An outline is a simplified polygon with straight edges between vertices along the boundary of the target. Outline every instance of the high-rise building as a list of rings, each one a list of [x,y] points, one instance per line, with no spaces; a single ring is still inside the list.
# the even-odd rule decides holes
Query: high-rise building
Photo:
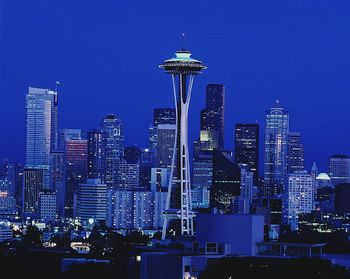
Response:
[[[106,204],[107,211],[107,216],[106,218],[108,226],[119,229],[132,229],[133,227],[134,198],[134,191],[124,191],[112,189],[107,189],[107,206]]]
[[[107,224],[112,227],[118,229],[160,229],[163,224],[163,213],[165,209],[167,193],[165,192],[141,191],[124,191],[112,189],[107,190]]]
[[[74,195],[77,191],[79,184],[86,182],[87,174],[87,159],[88,145],[88,141],[84,139],[75,139],[71,138],[65,140],[65,146],[64,151],[66,164],[65,169],[65,175],[66,179],[65,184],[65,213],[66,217],[72,217],[73,213],[74,199]]]
[[[206,108],[201,111],[201,121],[200,130],[210,130],[217,131],[218,135],[218,149],[224,150],[224,107],[225,93],[225,89],[224,85],[220,84],[208,84],[206,88]]]
[[[247,165],[240,165],[241,171],[240,192],[240,194],[238,198],[238,213],[247,214],[249,214],[253,199],[253,173]]]
[[[339,214],[350,213],[350,202],[349,204],[350,196],[350,183],[342,183],[335,186],[335,211]]]
[[[94,221],[102,221],[106,220],[106,207],[107,185],[102,183],[101,184],[101,179],[87,179],[86,183],[79,184],[78,190],[76,196],[75,213],[75,217],[83,224],[88,223],[90,218]]]
[[[176,109],[172,108],[155,108],[153,111],[153,123],[154,125],[163,124],[171,124],[175,125],[176,123]]]
[[[157,141],[158,133],[157,129],[159,124],[166,124],[175,125],[176,123],[176,110],[173,108],[155,108],[153,111],[153,123],[149,128],[149,147],[151,151],[156,152],[157,150]]]
[[[83,131],[80,129],[62,129],[60,130],[59,141],[59,146],[58,150],[64,150],[65,146],[65,141],[67,140],[76,139],[80,139],[84,138]]]
[[[50,190],[56,192],[56,201],[57,215],[60,217],[64,217],[65,210],[65,184],[66,180],[65,175],[65,156],[63,151],[53,151],[51,152],[50,163]]]
[[[289,174],[298,171],[304,170],[304,147],[301,141],[301,137],[300,132],[290,132],[288,135],[288,165],[288,169],[287,171]]]
[[[105,155],[106,147],[106,137],[104,133],[98,130],[94,130],[87,133],[88,147],[88,156],[87,160],[88,164],[87,169],[88,167],[88,178],[94,179],[99,178],[103,182],[105,182],[105,178],[106,172],[105,167],[106,159]]]
[[[254,182],[256,185],[258,181],[259,171],[259,124],[235,124],[235,163],[239,165],[243,164],[248,166],[249,169],[253,172],[254,176]]]
[[[124,148],[124,153],[123,157],[127,162],[135,164],[140,164],[141,156],[141,149],[136,146],[128,146]]]
[[[193,145],[194,153],[194,158],[197,156],[198,152],[203,151],[211,151],[214,149],[218,149],[218,132],[213,130],[201,130],[199,139],[195,140]]]
[[[49,188],[49,176],[50,152],[58,147],[57,113],[58,109],[58,103],[57,92],[47,89],[30,87],[26,96],[26,167],[33,167],[43,169],[43,188]]]
[[[213,166],[212,185],[210,189],[210,208],[215,209],[220,213],[224,214],[233,212],[232,205],[234,198],[240,195],[241,179],[241,169],[232,161],[232,157],[224,152],[214,149],[213,154]]]
[[[283,193],[287,179],[287,160],[288,144],[289,122],[289,116],[288,111],[281,107],[278,100],[271,109],[269,109],[266,113],[265,141],[264,146],[264,194],[269,196]]]
[[[168,189],[169,177],[170,173],[169,168],[152,168],[151,171],[151,191],[158,192],[166,192]]]
[[[122,121],[115,114],[109,114],[101,120],[101,131],[105,134],[106,138],[106,142],[105,159],[106,157],[105,165],[106,175],[105,182],[109,187],[116,186],[117,182],[119,163],[124,153],[124,127]]]
[[[20,167],[18,163],[9,160],[5,158],[0,160],[0,215],[6,216],[7,215],[14,215],[17,211],[17,206],[16,206],[20,199],[21,194],[16,192],[18,192],[19,179],[19,175]]]
[[[297,171],[289,175],[288,182],[287,203],[285,207],[286,209],[286,215],[288,224],[290,224],[292,230],[298,230],[298,224],[299,214],[310,213],[313,209],[313,200],[314,196],[313,191],[313,180],[312,175],[307,173],[307,171]]]
[[[134,192],[134,215],[133,213],[134,221],[134,228],[139,229],[153,229],[154,222],[153,222],[155,203],[155,193],[153,192]]]
[[[193,167],[192,186],[192,202],[193,208],[209,208],[210,204],[210,189],[212,184],[213,170],[213,150],[199,150],[194,157]]]
[[[129,191],[136,190],[140,190],[139,187],[140,187],[139,180],[139,163],[135,163],[131,161],[128,161],[122,158],[120,161],[118,170],[117,181],[115,188],[119,190]]]
[[[325,213],[333,212],[334,210],[334,186],[332,183],[331,179],[327,173],[319,173],[316,178],[314,182],[314,199],[315,209],[320,212]],[[311,175],[314,177],[314,174]]]
[[[334,155],[329,157],[329,175],[332,181],[334,187],[338,184],[345,183],[350,183],[350,157],[349,157],[345,155]]]
[[[156,167],[156,159],[155,152],[151,150],[148,148],[142,148],[141,151],[140,163],[139,180],[140,188],[144,191],[149,191],[151,188],[151,176],[152,168]]]
[[[4,217],[5,220],[7,216],[13,216],[16,214],[17,210],[16,205],[16,201],[15,196],[11,195],[12,189],[11,191],[12,185],[12,184],[8,177],[4,176],[0,176],[0,218]]]
[[[39,193],[43,188],[43,170],[38,168],[39,169],[31,168],[25,168],[23,176],[23,204],[22,208],[24,216],[37,216],[39,213]]]
[[[40,219],[41,219],[46,222],[51,222],[55,221],[56,217],[57,207],[56,209],[57,204],[57,200],[56,193],[55,191],[44,190],[39,193],[39,207]]]
[[[166,168],[171,168],[172,164],[172,160],[174,151],[174,145],[175,139],[176,125],[170,124],[159,124],[157,127],[157,167]]]
[[[160,66],[167,73],[171,75],[173,84],[173,92],[175,100],[176,110],[176,129],[175,138],[176,148],[172,157],[170,180],[164,222],[162,237],[164,239],[166,236],[168,225],[173,228],[177,235],[194,235],[194,226],[193,219],[195,215],[192,209],[191,195],[190,176],[189,151],[188,144],[188,113],[191,94],[193,84],[194,76],[206,68],[201,62],[192,58],[189,51],[183,49],[175,53],[175,57],[164,61]]]

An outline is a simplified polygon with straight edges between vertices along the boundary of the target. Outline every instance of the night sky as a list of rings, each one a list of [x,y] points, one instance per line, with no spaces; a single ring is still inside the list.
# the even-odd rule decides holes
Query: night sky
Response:
[[[25,95],[29,86],[54,88],[56,79],[63,83],[59,89],[59,128],[76,128],[91,129],[98,126],[103,116],[108,113],[115,113],[124,120],[126,144],[146,146],[153,108],[173,106],[170,78],[157,67],[163,60],[172,57],[175,51],[182,47],[181,32],[186,34],[185,47],[191,50],[192,57],[202,60],[209,68],[195,80],[190,113],[190,142],[199,135],[199,111],[204,107],[206,83],[222,83],[226,85],[225,130],[226,148],[233,149],[234,123],[259,121],[264,128],[264,112],[278,99],[290,112],[291,131],[301,131],[306,153],[306,168],[310,168],[315,159],[320,170],[327,171],[328,156],[334,153],[350,154],[350,1],[267,0],[225,1],[120,1],[110,0],[98,1],[76,0],[0,0],[0,156],[25,162]]]

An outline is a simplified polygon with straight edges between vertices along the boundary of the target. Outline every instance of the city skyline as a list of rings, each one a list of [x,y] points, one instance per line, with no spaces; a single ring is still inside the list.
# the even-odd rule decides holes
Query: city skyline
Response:
[[[246,20],[239,15],[238,10],[247,11],[247,4],[236,4],[208,9],[209,3],[202,11],[205,19],[211,10],[215,19],[222,13],[225,19],[212,24],[206,19],[202,21],[209,31],[198,31],[195,25],[188,25],[190,19],[185,19],[177,26],[170,24],[167,34],[156,25],[157,19],[149,20],[143,28],[127,25],[122,31],[112,25],[120,26],[119,20],[127,20],[132,15],[137,26],[142,22],[141,7],[151,12],[156,7],[157,15],[166,10],[162,5],[145,7],[142,3],[134,12],[127,8],[124,15],[117,13],[119,17],[113,17],[113,12],[108,12],[106,8],[114,8],[113,4],[109,3],[97,9],[96,16],[99,20],[92,25],[87,18],[96,8],[87,4],[79,13],[81,24],[64,10],[68,4],[63,1],[61,10],[54,11],[35,2],[31,8],[25,4],[17,6],[20,0],[12,3],[2,3],[1,26],[2,47],[0,84],[1,95],[0,110],[2,134],[5,130],[7,137],[1,137],[0,156],[24,162],[25,140],[19,140],[25,137],[25,113],[23,109],[27,90],[31,86],[54,89],[56,80],[62,81],[58,89],[60,98],[59,128],[81,128],[87,130],[97,128],[102,118],[109,113],[114,113],[124,121],[126,145],[147,146],[148,127],[152,122],[152,109],[158,107],[172,107],[172,99],[166,92],[170,89],[166,79],[159,74],[156,63],[181,47],[180,33],[186,32],[185,45],[210,66],[207,75],[195,84],[190,111],[190,143],[199,136],[199,112],[205,105],[205,86],[209,83],[220,83],[226,87],[225,131],[226,149],[234,150],[234,124],[239,123],[253,123],[257,120],[263,126],[264,113],[278,98],[291,115],[291,130],[301,132],[305,149],[305,168],[310,169],[314,160],[321,171],[327,171],[328,157],[334,154],[348,154],[349,133],[344,129],[348,115],[346,105],[350,86],[346,78],[349,56],[346,51],[349,42],[346,38],[349,31],[342,24],[346,17],[338,6],[332,6],[335,14],[327,14],[332,28],[338,29],[338,36],[317,26],[322,16],[292,4],[279,4],[270,11],[256,3]],[[47,19],[49,13],[55,20],[63,16],[71,23],[48,22],[46,27],[39,28],[41,21]],[[22,44],[30,36],[37,36],[37,28],[43,33],[23,51]],[[72,35],[75,45],[69,46],[60,38]],[[143,49],[133,44],[137,38],[148,42]],[[44,37],[51,48],[39,52]],[[324,16],[327,6],[320,2],[316,7]],[[127,62],[126,57],[132,62],[139,61],[141,67],[136,69]],[[291,22],[276,14],[276,10],[282,8],[283,13]],[[102,63],[103,69],[98,73],[91,68]],[[143,96],[156,96],[139,102],[134,102]],[[130,114],[131,107],[139,113],[137,118]],[[268,27],[266,32],[258,27],[260,23]],[[290,28],[293,32],[283,33],[282,28]],[[73,4],[69,10],[76,11],[78,4]],[[161,15],[161,19],[168,23],[172,20]],[[126,35],[130,31],[135,32],[135,38]],[[128,81],[137,78],[141,79],[137,84]],[[259,15],[259,8],[263,8],[264,16]],[[324,41],[328,34],[334,40]],[[19,19],[10,28],[13,18]],[[23,13],[27,7],[32,13]],[[81,111],[78,116],[73,116],[77,110]],[[152,31],[144,33],[144,27]],[[96,91],[101,98],[94,97]],[[259,141],[263,143],[263,132]],[[229,11],[235,15],[232,20]],[[105,54],[101,55],[100,50],[105,50]],[[108,16],[102,18],[104,11]],[[245,33],[253,34],[247,38]],[[306,37],[312,31],[311,38]],[[12,146],[16,140],[16,149]],[[227,45],[219,44],[225,41]],[[136,97],[131,99],[127,95]]]
[[[107,1],[99,2],[59,0],[0,0],[0,261],[4,266],[1,274],[19,277],[52,278],[131,278],[135,279],[278,278],[282,276],[297,278],[350,278],[350,166],[350,134],[348,130],[350,94],[350,22],[346,7],[328,0],[284,1],[203,1],[199,2],[180,0],[171,4],[160,0],[127,2]]]

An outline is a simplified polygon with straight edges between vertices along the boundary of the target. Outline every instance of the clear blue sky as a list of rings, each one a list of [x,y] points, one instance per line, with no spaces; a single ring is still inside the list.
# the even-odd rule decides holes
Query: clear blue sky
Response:
[[[143,146],[147,144],[148,126],[151,122],[153,107],[173,106],[170,78],[157,67],[163,60],[172,56],[181,46],[180,33],[186,33],[185,46],[191,50],[194,58],[201,59],[209,69],[195,80],[190,113],[191,140],[197,137],[199,128],[199,111],[204,105],[206,83],[223,83],[226,87],[226,147],[232,149],[233,145],[234,123],[259,121],[263,126],[265,110],[277,99],[290,111],[291,131],[301,131],[305,147],[307,168],[316,160],[322,170],[326,170],[328,157],[333,153],[350,154],[350,32],[349,1],[296,0],[290,1],[251,0],[243,1],[159,1],[14,0],[0,0],[0,155],[23,161],[25,152],[25,95],[29,86],[53,88],[56,80],[61,81],[60,96],[59,123],[61,128],[77,128],[90,129],[98,126],[101,118],[108,113],[115,113],[121,117],[125,124],[126,143]]]

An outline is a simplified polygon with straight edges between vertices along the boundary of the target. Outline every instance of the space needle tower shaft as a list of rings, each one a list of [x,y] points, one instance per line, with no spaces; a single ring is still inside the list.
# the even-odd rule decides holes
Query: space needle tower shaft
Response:
[[[176,52],[174,58],[166,60],[159,67],[163,68],[165,72],[171,75],[174,99],[176,107],[176,130],[171,169],[168,190],[164,219],[162,237],[164,240],[166,238],[167,230],[171,222],[175,223],[174,231],[179,235],[194,235],[194,228],[193,221],[195,214],[192,210],[190,176],[189,152],[188,143],[188,112],[194,78],[194,76],[202,72],[206,68],[201,61],[191,58],[191,53],[187,50],[183,49]]]

